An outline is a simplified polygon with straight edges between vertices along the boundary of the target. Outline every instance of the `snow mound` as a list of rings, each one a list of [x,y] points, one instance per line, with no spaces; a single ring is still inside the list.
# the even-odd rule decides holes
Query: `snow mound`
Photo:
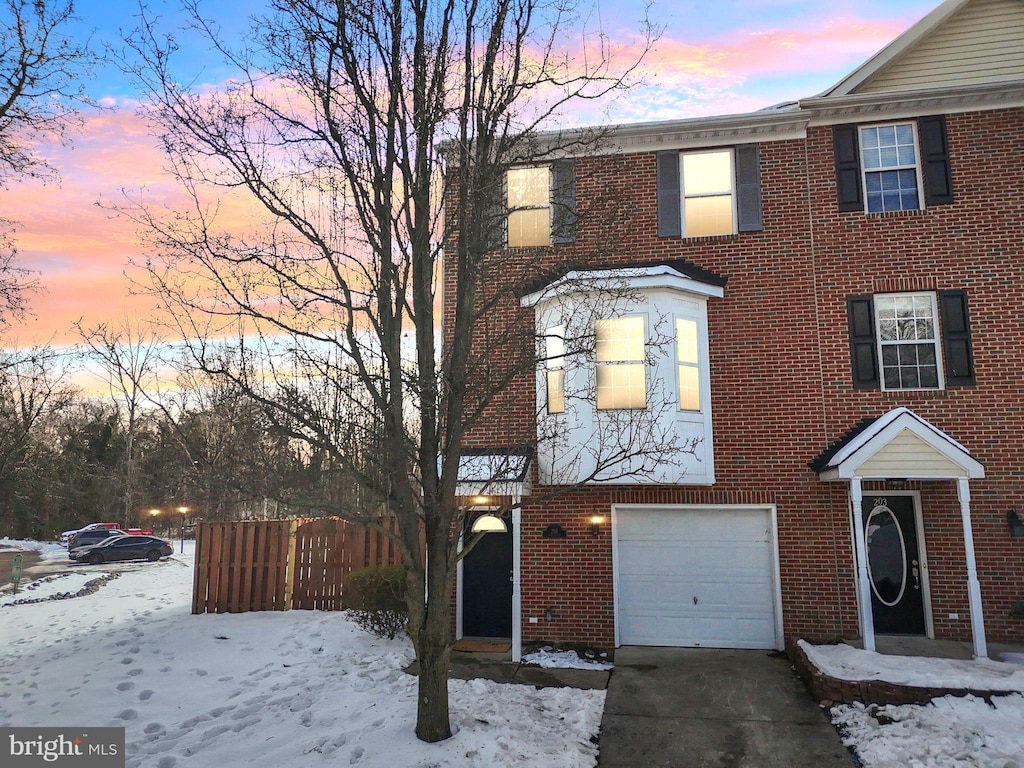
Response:
[[[522,662],[546,668],[581,669],[588,670],[609,670],[614,668],[612,663],[582,658],[573,650],[556,651],[548,646],[522,656]]]
[[[966,660],[886,655],[855,648],[843,644],[815,646],[802,640],[798,642],[810,660],[820,671],[834,678],[852,681],[881,681],[914,687],[968,689],[979,691],[1024,692],[1024,669],[1020,665],[985,659]]]

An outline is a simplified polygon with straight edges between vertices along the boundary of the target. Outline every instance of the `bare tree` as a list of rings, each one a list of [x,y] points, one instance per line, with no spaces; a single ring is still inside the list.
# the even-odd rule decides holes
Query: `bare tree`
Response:
[[[136,464],[135,441],[138,432],[141,412],[146,400],[146,388],[151,390],[159,363],[159,354],[162,341],[158,335],[125,317],[117,328],[104,324],[92,329],[83,328],[80,321],[73,325],[99,365],[113,401],[119,408],[123,406],[125,417],[125,453],[123,463],[124,478],[123,497],[123,514],[126,524],[133,521],[136,504]]]
[[[70,122],[76,119],[75,105],[86,100],[80,77],[95,59],[86,47],[71,40],[65,33],[74,16],[73,2],[60,0],[4,0],[0,10],[0,186],[12,176],[36,175],[48,169],[45,162],[32,148],[32,141],[41,137],[62,137]]]
[[[38,281],[32,277],[32,272],[18,265],[16,260],[17,251],[13,235],[13,225],[8,221],[0,217],[0,327],[8,325],[11,320],[23,316],[27,309],[28,294],[38,289]]]
[[[189,0],[192,29],[204,32],[238,74],[216,92],[188,89],[176,68],[173,35],[163,35],[144,17],[124,62],[148,92],[172,168],[195,203],[193,209],[169,214],[138,205],[124,208],[141,224],[153,255],[147,264],[155,288],[179,322],[197,363],[207,374],[229,380],[266,409],[274,425],[346,469],[373,502],[394,514],[408,577],[409,626],[419,666],[418,737],[431,742],[450,737],[447,679],[450,650],[450,600],[467,510],[457,494],[459,465],[466,441],[512,381],[533,375],[535,331],[530,310],[518,307],[517,292],[533,280],[563,273],[570,261],[594,262],[600,252],[541,254],[512,269],[497,250],[505,217],[504,180],[510,166],[596,151],[602,131],[547,132],[572,105],[626,88],[655,31],[645,23],[622,63],[593,22],[592,7],[569,0],[361,0],[341,3],[322,0],[273,0],[269,14],[255,22],[251,37],[232,50]],[[263,213],[243,232],[227,231],[211,190],[232,201],[242,194]],[[301,382],[327,382],[347,406],[332,413]],[[443,248],[448,311],[443,344],[436,314]],[[378,454],[370,472],[351,449],[351,437],[374,441]],[[239,338],[235,359],[209,353],[226,334]],[[337,413],[365,415],[338,429]],[[373,522],[354,510],[338,512],[368,525]]]

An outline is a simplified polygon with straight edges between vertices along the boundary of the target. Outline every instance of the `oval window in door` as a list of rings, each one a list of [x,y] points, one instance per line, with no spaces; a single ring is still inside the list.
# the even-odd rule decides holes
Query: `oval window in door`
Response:
[[[872,590],[880,601],[887,606],[894,606],[900,602],[906,589],[908,569],[904,536],[901,526],[890,509],[883,505],[874,508],[868,518],[866,534],[867,563]]]

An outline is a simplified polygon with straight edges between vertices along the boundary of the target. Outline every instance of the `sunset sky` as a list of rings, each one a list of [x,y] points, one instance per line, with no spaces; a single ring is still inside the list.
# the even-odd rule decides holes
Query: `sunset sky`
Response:
[[[23,346],[37,343],[72,344],[76,339],[70,325],[81,318],[86,327],[151,313],[151,299],[130,296],[129,261],[141,255],[133,224],[113,215],[101,205],[122,202],[124,190],[172,206],[180,193],[163,170],[164,161],[144,122],[137,116],[138,96],[116,67],[108,64],[93,72],[87,90],[106,110],[85,112],[83,129],[74,133],[72,146],[47,146],[40,149],[60,172],[61,183],[20,183],[0,192],[0,216],[16,221],[21,266],[37,271],[44,290],[31,298],[32,317],[9,331],[5,342]],[[646,64],[647,84],[607,106],[607,117],[600,111],[579,115],[582,122],[634,122],[745,112],[815,94],[830,86],[936,6],[937,0],[838,0],[828,3],[755,0],[663,2],[655,4],[651,15],[667,29]],[[78,0],[75,33],[98,44],[118,45],[119,31],[134,28],[138,4],[132,0]],[[217,19],[228,36],[245,30],[247,14],[258,12],[263,4],[255,0],[217,0],[200,6]],[[625,42],[635,34],[636,3],[604,2],[600,19],[611,38]],[[201,83],[217,84],[232,74],[217,67],[206,49],[194,46],[187,57]],[[177,0],[153,0],[150,10],[171,25],[179,17]]]

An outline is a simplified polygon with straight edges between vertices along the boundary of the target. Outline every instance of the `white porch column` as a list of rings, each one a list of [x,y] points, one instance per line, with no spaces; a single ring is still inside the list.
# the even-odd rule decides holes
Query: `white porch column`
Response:
[[[957,489],[961,510],[967,571],[967,579],[972,631],[974,646],[974,654],[976,658],[987,658],[987,646],[985,636],[983,614],[980,585],[978,580],[970,508],[970,497],[969,482],[967,478],[957,478]]]
[[[850,490],[859,588],[858,593],[861,638],[865,650],[875,651],[875,640],[871,599],[871,591],[867,563],[863,504],[862,481],[860,477],[855,476],[850,479]]]
[[[520,558],[521,536],[521,510],[519,506],[520,499],[516,497],[512,511],[513,553],[513,571],[512,578],[513,582],[512,603],[512,637],[511,658],[512,662],[520,662],[522,653],[521,620],[521,581]]]

